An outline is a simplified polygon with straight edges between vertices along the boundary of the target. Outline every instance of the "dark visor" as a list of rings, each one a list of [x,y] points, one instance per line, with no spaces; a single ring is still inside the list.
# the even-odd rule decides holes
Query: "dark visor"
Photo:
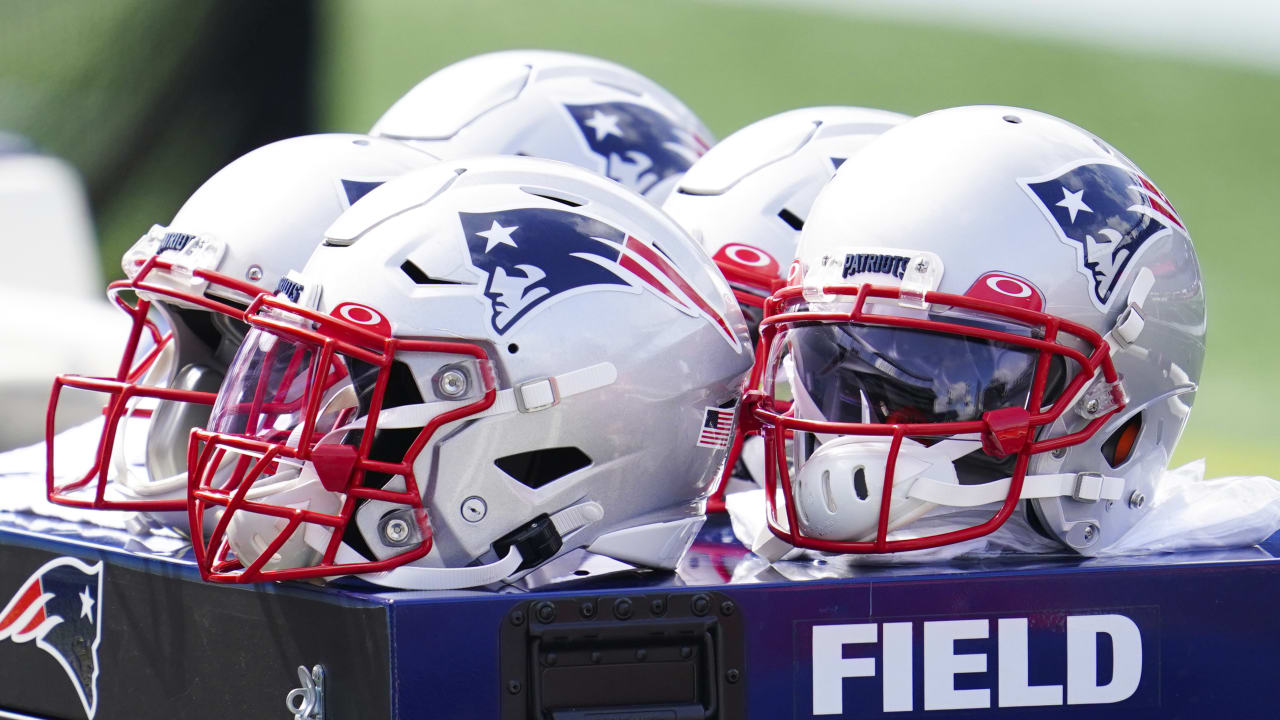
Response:
[[[1025,406],[1034,380],[1038,352],[1012,344],[949,333],[894,327],[841,323],[794,327],[787,332],[798,382],[827,422],[895,423],[936,423],[978,420],[988,410]],[[1061,362],[1053,363],[1045,398],[1052,398],[1061,382]],[[1000,328],[1026,335],[1025,329]]]

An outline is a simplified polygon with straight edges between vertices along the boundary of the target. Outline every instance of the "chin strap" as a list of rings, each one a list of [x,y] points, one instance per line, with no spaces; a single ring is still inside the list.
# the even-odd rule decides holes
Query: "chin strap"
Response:
[[[552,407],[565,398],[607,386],[617,381],[617,369],[612,363],[604,362],[558,375],[519,383],[513,388],[498,390],[493,404],[489,408],[462,419],[471,420],[513,412],[532,413]],[[380,410],[377,424],[379,428],[413,428],[425,426],[430,420],[446,411],[465,406],[475,401],[475,399],[454,401],[437,401],[399,406]],[[365,418],[359,418],[329,433],[326,437],[342,432],[364,428]]]
[[[514,576],[522,574],[521,564],[525,560],[517,547],[513,544],[502,558],[491,563],[455,568],[404,566],[385,572],[360,575],[362,579],[378,585],[401,589],[436,590],[474,588],[515,580]],[[604,517],[603,509],[598,503],[589,501],[572,506],[552,515],[550,519],[561,538],[600,520]],[[338,558],[339,562],[365,561],[358,556],[350,559]]]
[[[1106,476],[1096,473],[1059,473],[1055,474],[1028,475],[1024,479],[1019,499],[1032,499],[1054,497],[1070,497],[1081,502],[1114,501],[1120,499],[1124,489],[1124,478]],[[958,485],[936,481],[929,478],[921,478],[914,481],[906,497],[940,505],[959,507],[974,507],[1003,501],[1009,494],[1011,479],[1007,478],[977,485]]]
[[[1069,497],[1082,502],[1112,501],[1120,499],[1124,489],[1124,479],[1091,472],[1025,475],[1019,499],[1031,499],[1055,497]],[[1005,478],[981,484],[961,485],[922,477],[915,481],[907,492],[908,498],[941,505],[960,507],[973,507],[1003,501],[1009,494],[1011,479]],[[942,440],[930,447],[932,451],[939,452],[953,462],[976,450],[982,449],[980,443],[974,434],[964,434]]]
[[[518,549],[512,546],[504,557],[492,563],[458,568],[435,568],[411,566],[403,566],[390,571],[358,576],[377,585],[400,589],[437,590],[470,588],[488,585],[498,582],[517,572],[523,559]]]

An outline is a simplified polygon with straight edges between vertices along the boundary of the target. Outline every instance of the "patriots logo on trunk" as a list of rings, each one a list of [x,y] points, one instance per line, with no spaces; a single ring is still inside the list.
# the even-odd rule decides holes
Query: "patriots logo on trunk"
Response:
[[[613,289],[650,291],[687,316],[702,315],[716,327],[735,348],[739,345],[726,320],[691,284],[661,250],[603,222],[571,212],[545,208],[522,208],[488,213],[459,212],[473,267],[488,275],[484,293],[491,303],[491,326],[499,336],[506,334],[526,317],[556,300],[581,292]]]
[[[60,557],[45,564],[31,575],[0,613],[0,641],[9,640],[16,643],[35,641],[36,646],[53,656],[66,672],[74,685],[88,718],[94,718],[97,703],[96,682],[99,671],[97,657],[101,634],[101,607],[103,562],[90,565],[76,558]]]
[[[1175,228],[1185,232],[1185,227],[1171,204],[1150,181],[1132,168],[1103,161],[1084,161],[1046,177],[1019,180],[1024,188],[1055,227],[1062,242],[1076,249],[1080,272],[1092,282],[1091,300],[1099,310],[1105,310],[1131,261],[1150,240]]]
[[[606,161],[605,175],[640,193],[645,193],[656,184],[673,175],[683,174],[708,149],[705,141],[675,125],[670,119],[655,110],[634,103],[613,102],[584,105],[566,105],[591,150]]]

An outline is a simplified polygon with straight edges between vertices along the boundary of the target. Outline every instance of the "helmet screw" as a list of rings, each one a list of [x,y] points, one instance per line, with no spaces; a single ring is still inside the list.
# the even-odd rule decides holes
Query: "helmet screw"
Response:
[[[441,370],[434,379],[434,383],[437,393],[442,399],[451,400],[458,399],[466,393],[469,384],[467,375],[463,370],[457,367],[448,367]]]
[[[255,264],[249,267],[246,272],[246,277],[249,281],[256,282],[261,280],[263,276],[263,272],[260,266]]]
[[[1131,493],[1128,502],[1129,507],[1133,509],[1140,509],[1145,503],[1146,498],[1141,491],[1136,490]]]
[[[468,522],[475,523],[481,521],[487,513],[487,505],[483,499],[478,496],[471,496],[464,500],[461,507],[461,513],[463,518]]]
[[[1095,399],[1091,399],[1085,404],[1085,409],[1088,414],[1092,415],[1097,413],[1100,407],[1099,402]]]
[[[386,539],[393,544],[398,544],[404,542],[409,538],[410,530],[408,523],[404,520],[400,518],[392,518],[386,522],[383,528],[383,533]]]
[[[588,600],[581,603],[579,607],[579,614],[585,619],[589,619],[595,616],[596,608],[594,602]]]
[[[1061,447],[1051,451],[1051,455],[1056,459],[1061,459],[1065,457],[1067,453],[1067,448]]]
[[[1098,527],[1091,523],[1084,528],[1083,537],[1086,542],[1091,542],[1096,538]]]
[[[928,260],[924,259],[920,259],[916,265],[916,270],[919,272],[923,272],[927,270],[929,266]]]

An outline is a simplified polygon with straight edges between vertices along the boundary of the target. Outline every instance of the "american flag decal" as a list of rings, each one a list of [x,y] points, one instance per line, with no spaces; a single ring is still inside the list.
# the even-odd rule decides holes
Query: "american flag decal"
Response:
[[[711,407],[705,408],[704,420],[697,439],[696,445],[702,447],[723,449],[729,447],[732,434],[732,428],[734,413],[733,408],[724,409]]]

